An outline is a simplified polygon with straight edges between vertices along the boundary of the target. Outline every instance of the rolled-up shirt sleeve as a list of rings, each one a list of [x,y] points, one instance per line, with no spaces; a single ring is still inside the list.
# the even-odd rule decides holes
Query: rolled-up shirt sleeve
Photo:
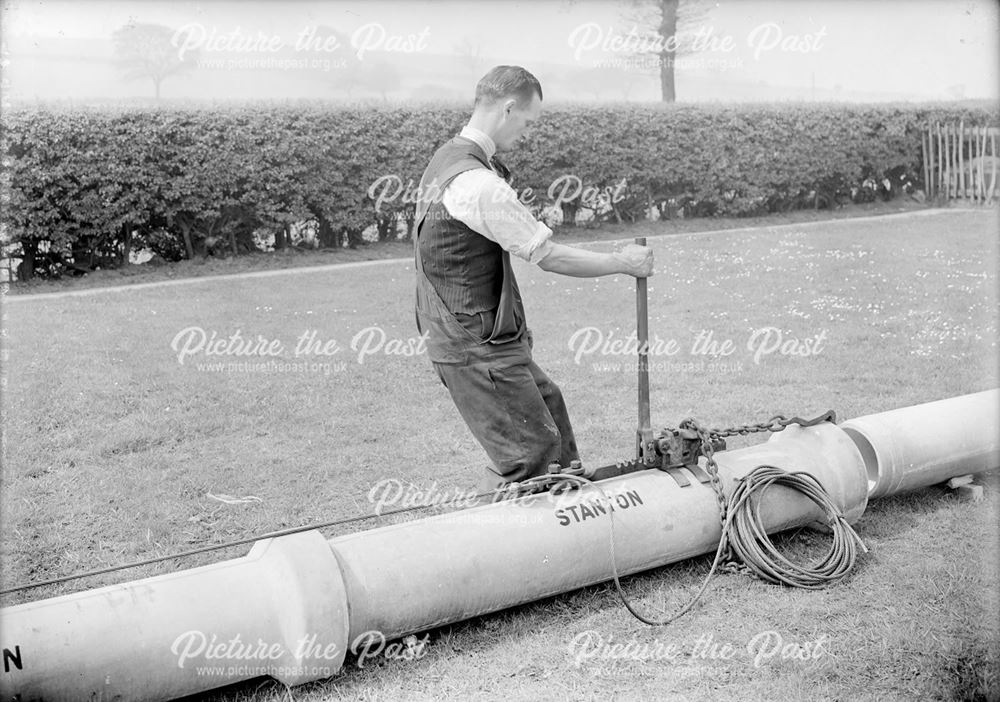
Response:
[[[519,201],[515,192],[509,184],[492,171],[484,168],[466,171],[455,177],[445,190],[441,201],[449,214],[473,230],[500,245],[503,249],[528,262],[536,264],[550,252],[552,230],[534,217],[528,209]]]

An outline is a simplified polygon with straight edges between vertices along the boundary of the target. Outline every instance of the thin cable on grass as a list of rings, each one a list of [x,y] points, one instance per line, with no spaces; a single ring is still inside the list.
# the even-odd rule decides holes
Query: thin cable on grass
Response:
[[[178,558],[184,558],[225,549],[267,539],[280,537],[313,530],[325,528],[429,508],[436,505],[417,505],[407,507],[338,519],[325,522],[300,526],[253,536],[166,555],[59,577],[43,581],[20,585],[0,590],[0,595],[8,594],[35,588],[63,583],[81,579],[154,564]],[[495,489],[475,495],[471,498],[477,500],[483,497],[498,495]]]

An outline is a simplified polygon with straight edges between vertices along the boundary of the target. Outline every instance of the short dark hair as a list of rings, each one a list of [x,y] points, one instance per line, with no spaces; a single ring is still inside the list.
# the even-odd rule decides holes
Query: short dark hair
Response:
[[[521,105],[530,102],[533,94],[537,94],[539,99],[542,100],[542,90],[538,79],[524,68],[519,66],[500,65],[493,68],[479,81],[476,88],[475,105],[483,103],[490,104],[508,97],[515,96]]]

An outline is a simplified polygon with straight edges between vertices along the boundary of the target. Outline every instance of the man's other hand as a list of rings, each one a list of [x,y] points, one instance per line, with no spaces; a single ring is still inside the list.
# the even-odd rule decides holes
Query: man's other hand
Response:
[[[653,252],[649,247],[632,244],[628,244],[621,250],[614,252],[613,256],[621,263],[623,268],[621,272],[639,278],[649,277],[653,275]]]

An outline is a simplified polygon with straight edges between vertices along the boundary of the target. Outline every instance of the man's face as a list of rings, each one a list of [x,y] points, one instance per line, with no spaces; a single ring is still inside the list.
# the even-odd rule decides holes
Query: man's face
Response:
[[[542,108],[541,101],[536,93],[533,92],[531,102],[520,105],[513,97],[503,102],[501,123],[494,137],[498,152],[511,151],[518,141],[525,135],[532,124],[539,118]]]

